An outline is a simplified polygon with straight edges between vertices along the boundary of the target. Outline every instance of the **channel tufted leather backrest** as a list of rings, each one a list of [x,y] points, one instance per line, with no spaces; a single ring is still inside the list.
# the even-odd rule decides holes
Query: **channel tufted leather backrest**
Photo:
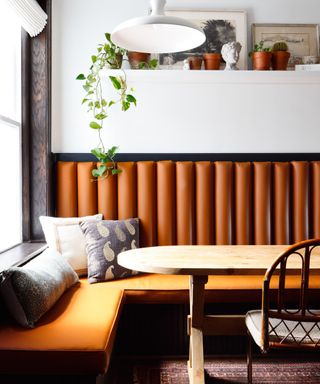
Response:
[[[97,181],[90,174],[95,165],[93,162],[58,162],[56,166],[57,187],[56,202],[56,215],[62,217],[91,215],[99,212],[103,213],[105,219],[123,219],[138,216],[141,222],[141,246],[184,244],[289,244],[309,238],[320,238],[320,162],[295,161],[289,162],[231,162],[227,161],[203,162],[144,161],[118,163],[118,167],[122,169],[122,174]]]

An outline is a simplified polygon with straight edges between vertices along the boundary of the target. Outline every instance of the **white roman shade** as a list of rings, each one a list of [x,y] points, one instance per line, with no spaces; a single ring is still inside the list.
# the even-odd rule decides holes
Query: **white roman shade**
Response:
[[[31,37],[33,37],[37,35],[43,30],[46,25],[47,21],[47,15],[42,9],[36,0],[5,0],[10,6],[18,17],[23,28],[28,32]]]

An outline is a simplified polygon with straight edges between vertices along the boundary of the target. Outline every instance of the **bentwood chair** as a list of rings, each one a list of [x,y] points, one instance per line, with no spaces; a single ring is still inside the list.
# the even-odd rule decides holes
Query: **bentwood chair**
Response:
[[[262,309],[249,311],[246,316],[246,324],[249,338],[248,345],[247,363],[248,375],[248,383],[252,383],[252,338],[264,354],[271,348],[285,348],[310,349],[315,350],[320,348],[320,310],[310,309],[311,301],[311,293],[317,293],[317,291],[309,286],[311,278],[319,279],[318,290],[320,287],[320,277],[318,271],[316,276],[310,276],[310,271],[313,265],[319,269],[320,261],[320,239],[313,239],[300,242],[290,247],[279,256],[265,274],[262,289]],[[299,265],[299,280],[298,295],[292,300],[293,293],[292,289],[288,289],[287,282],[290,271],[288,267],[292,262]],[[271,288],[270,283],[273,276],[272,283],[276,282],[277,295],[276,298],[275,308],[270,309]],[[287,307],[290,299],[290,309]]]

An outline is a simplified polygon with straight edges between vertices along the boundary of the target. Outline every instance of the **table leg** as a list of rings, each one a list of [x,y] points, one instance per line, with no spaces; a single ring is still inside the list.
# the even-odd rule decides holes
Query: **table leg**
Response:
[[[189,377],[190,384],[204,384],[204,364],[203,341],[203,332],[204,310],[204,297],[205,285],[208,280],[208,276],[190,276],[190,284],[189,288],[190,298],[190,314],[188,328],[190,338],[188,367]]]

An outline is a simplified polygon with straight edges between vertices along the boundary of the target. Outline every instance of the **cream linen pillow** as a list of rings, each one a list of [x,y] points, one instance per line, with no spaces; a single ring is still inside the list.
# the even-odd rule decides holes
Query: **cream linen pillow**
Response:
[[[48,244],[49,248],[60,252],[64,258],[71,266],[79,276],[87,274],[87,256],[85,239],[84,235],[79,226],[80,222],[93,221],[102,219],[102,214],[92,215],[94,216],[77,217],[63,218],[44,216],[40,216],[40,220],[47,244]]]

